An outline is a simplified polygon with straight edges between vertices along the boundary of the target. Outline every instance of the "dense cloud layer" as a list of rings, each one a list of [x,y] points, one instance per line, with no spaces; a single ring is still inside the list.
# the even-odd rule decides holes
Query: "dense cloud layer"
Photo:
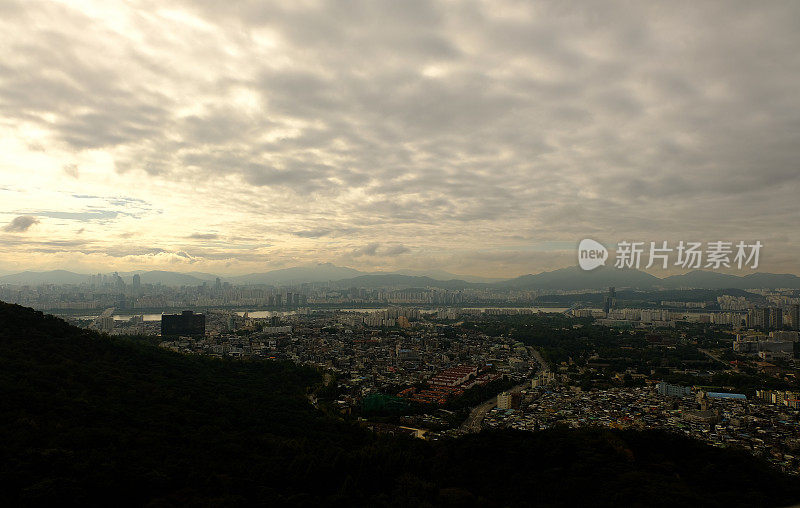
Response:
[[[364,268],[436,268],[487,275],[513,275],[574,264],[574,244],[587,235],[612,244],[620,240],[760,240],[765,244],[763,269],[800,272],[795,260],[800,122],[796,86],[800,79],[800,6],[790,1],[756,5],[745,2],[519,2],[511,1],[211,2],[41,2],[4,1],[0,10],[0,133],[7,142],[0,163],[3,223],[25,214],[41,221],[30,241],[72,240],[81,227],[84,248],[69,248],[24,261],[41,265],[172,265],[185,261],[210,269],[234,271],[328,261]],[[8,237],[0,262],[16,268],[24,263]],[[77,194],[104,201],[87,205]]]

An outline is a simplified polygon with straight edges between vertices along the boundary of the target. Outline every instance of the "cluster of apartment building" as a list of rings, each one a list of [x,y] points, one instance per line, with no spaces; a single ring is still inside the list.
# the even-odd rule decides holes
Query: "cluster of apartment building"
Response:
[[[758,356],[761,360],[770,361],[777,359],[790,359],[794,357],[795,350],[800,346],[800,334],[796,331],[773,331],[768,333],[760,332],[753,332],[737,334],[733,344],[733,351],[737,353]]]
[[[166,337],[161,346],[184,353],[241,358],[258,357],[290,360],[297,363],[319,367],[337,376],[342,394],[338,403],[343,411],[358,406],[365,397],[375,393],[397,393],[399,387],[427,385],[403,396],[440,405],[473,386],[490,382],[505,374],[520,375],[529,368],[528,351],[505,337],[491,338],[477,332],[444,333],[445,325],[429,321],[415,308],[392,308],[378,314],[387,319],[419,318],[413,331],[404,332],[388,328],[373,329],[353,321],[354,326],[342,323],[355,315],[363,319],[370,314],[332,311],[287,315],[276,322],[275,318],[244,318],[236,315],[237,335],[219,331],[207,333],[205,337]],[[225,330],[224,316],[210,313],[212,328]]]
[[[652,386],[612,388],[600,391],[582,392],[567,386],[542,386],[523,392],[518,408],[504,404],[489,412],[484,420],[484,426],[491,428],[510,428],[533,431],[558,426],[578,427],[601,426],[616,428],[660,429],[686,435],[718,447],[737,447],[763,458],[785,471],[796,475],[800,474],[800,412],[795,406],[747,400],[743,395],[687,391],[683,394],[662,394]]]
[[[756,399],[769,403],[779,405],[790,407],[794,409],[800,409],[800,393],[791,391],[771,390],[756,390]]]
[[[746,313],[740,312],[702,312],[680,311],[657,308],[627,308],[611,309],[607,312],[601,309],[583,309],[572,309],[570,313],[575,317],[590,317],[596,319],[597,324],[613,326],[623,325],[634,326],[651,326],[674,327],[677,322],[687,322],[706,323],[739,327],[746,321]]]

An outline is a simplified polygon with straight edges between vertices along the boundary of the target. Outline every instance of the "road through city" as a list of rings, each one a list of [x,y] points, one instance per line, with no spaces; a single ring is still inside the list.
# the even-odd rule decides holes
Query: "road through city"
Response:
[[[473,408],[469,415],[459,429],[463,433],[470,433],[479,432],[482,427],[482,423],[485,416],[490,410],[496,406],[497,402],[497,395]],[[527,349],[529,353],[540,365],[540,372],[545,372],[549,371],[549,367],[539,352],[535,348],[528,346]],[[511,392],[518,392],[529,386],[530,380],[525,380],[524,382],[517,385],[510,389]]]

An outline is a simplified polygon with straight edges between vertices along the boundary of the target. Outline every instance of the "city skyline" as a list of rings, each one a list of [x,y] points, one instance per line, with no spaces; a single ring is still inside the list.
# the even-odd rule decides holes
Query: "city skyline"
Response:
[[[292,3],[234,2],[230,4],[175,2],[168,9],[155,2],[8,2],[0,6],[0,203],[0,273],[56,269],[87,273],[142,270],[239,274],[328,262],[365,271],[430,270],[503,279],[576,265],[577,242],[590,237],[610,245],[622,241],[762,241],[764,246],[758,271],[799,274],[794,233],[798,222],[798,112],[795,90],[800,74],[796,3],[776,2],[763,6],[717,2],[666,6],[623,3],[586,4],[494,2],[371,2],[347,7],[331,2]],[[661,276],[687,270],[650,271]]]

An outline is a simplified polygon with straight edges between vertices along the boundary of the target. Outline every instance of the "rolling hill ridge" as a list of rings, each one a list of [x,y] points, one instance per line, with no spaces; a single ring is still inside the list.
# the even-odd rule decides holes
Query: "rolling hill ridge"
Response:
[[[743,452],[712,448],[684,437],[655,432],[555,429],[541,432],[497,431],[431,443],[411,438],[372,435],[350,422],[324,415],[308,404],[305,394],[320,382],[320,372],[288,363],[264,361],[230,361],[179,354],[157,348],[147,339],[112,338],[74,327],[57,318],[19,306],[0,302],[0,479],[6,487],[0,493],[3,506],[33,505],[132,506],[238,505],[291,506],[577,506],[648,505],[734,506],[781,506],[800,500],[800,485]]]
[[[437,277],[419,274],[397,273],[369,273],[325,263],[316,265],[289,268],[237,276],[219,276],[222,281],[240,285],[297,285],[303,283],[328,283],[340,287],[432,287],[455,290],[473,288],[535,290],[568,290],[603,289],[610,286],[639,289],[676,289],[685,288],[708,289],[760,289],[781,288],[800,289],[800,277],[790,274],[752,273],[742,276],[710,271],[696,270],[683,274],[660,278],[640,270],[604,267],[588,272],[581,270],[578,266],[533,274],[529,274],[506,280],[495,280],[476,278],[463,279],[446,272],[432,271]],[[0,276],[0,284],[27,285],[56,284],[84,284],[90,281],[91,274],[80,274],[62,270],[43,272],[29,271]],[[195,286],[214,282],[216,275],[199,272],[186,273],[167,271],[138,271],[119,274],[129,284],[134,274],[139,274],[142,284],[160,284],[168,286]]]

